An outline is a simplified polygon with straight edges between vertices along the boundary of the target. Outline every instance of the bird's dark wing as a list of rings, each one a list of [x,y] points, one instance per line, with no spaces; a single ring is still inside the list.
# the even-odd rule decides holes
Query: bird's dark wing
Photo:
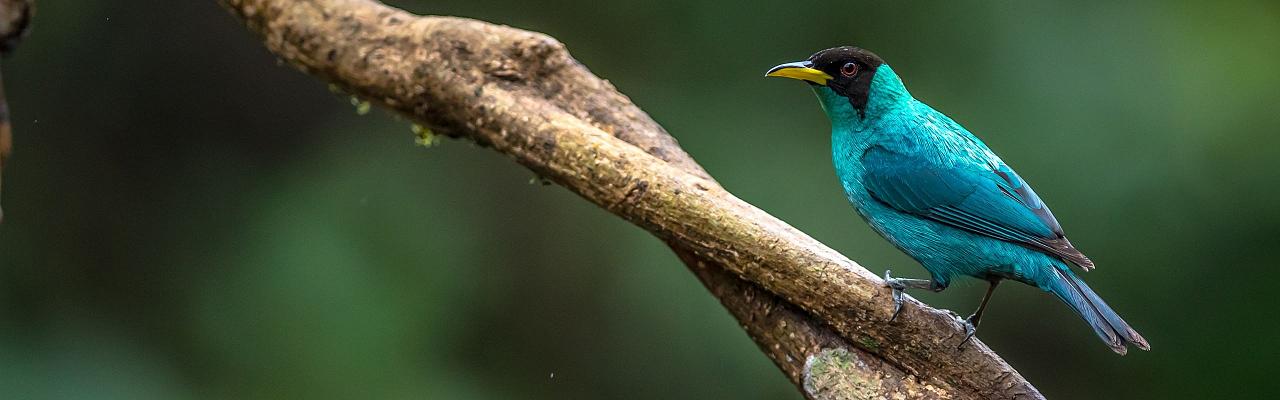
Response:
[[[1002,162],[993,162],[989,169],[943,166],[919,156],[904,155],[878,147],[872,147],[861,157],[865,169],[864,181],[873,198],[893,208],[985,236],[1016,243],[1053,255],[1076,264],[1087,270],[1093,268],[1093,263],[1070,244],[1050,210],[1028,185],[1015,172]]]

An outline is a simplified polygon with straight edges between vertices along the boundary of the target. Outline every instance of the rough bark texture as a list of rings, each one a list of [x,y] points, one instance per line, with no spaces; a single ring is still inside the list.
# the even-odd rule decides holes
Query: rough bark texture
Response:
[[[736,318],[747,333],[801,391],[806,398],[823,400],[896,398],[905,399],[946,399],[975,397],[959,392],[949,384],[937,381],[922,380],[885,361],[869,351],[853,346],[829,327],[771,293],[737,277],[721,266],[710,264],[672,244],[681,259]]]
[[[951,315],[910,300],[896,321],[888,322],[893,304],[880,279],[828,247],[723,190],[678,146],[674,139],[606,81],[597,78],[569,55],[562,44],[542,34],[462,18],[414,16],[369,0],[219,0],[265,40],[268,49],[300,69],[403,114],[441,134],[466,138],[508,155],[535,172],[663,239],[736,317],[747,332],[809,398],[1041,398],[1036,389],[978,340],[957,349],[964,332]]]

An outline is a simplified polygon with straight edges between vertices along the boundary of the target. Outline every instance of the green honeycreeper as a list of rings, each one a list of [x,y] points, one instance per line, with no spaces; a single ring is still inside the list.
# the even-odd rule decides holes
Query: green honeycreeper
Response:
[[[931,273],[931,280],[891,278],[886,270],[885,283],[892,290],[896,314],[900,311],[904,289],[944,290],[955,276],[966,275],[989,281],[989,287],[977,310],[963,322],[967,341],[975,332],[985,308],[998,283],[1007,279],[1031,285],[1054,294],[1080,315],[1115,353],[1126,354],[1128,343],[1147,351],[1151,346],[1073,272],[1070,263],[1088,272],[1095,265],[1069,242],[1054,215],[1030,186],[979,139],[945,115],[912,97],[896,73],[875,54],[860,48],[848,46],[822,50],[805,61],[781,64],[769,70],[765,76],[793,78],[810,83],[832,125],[832,158],[846,195],[861,217],[880,235],[924,266]]]

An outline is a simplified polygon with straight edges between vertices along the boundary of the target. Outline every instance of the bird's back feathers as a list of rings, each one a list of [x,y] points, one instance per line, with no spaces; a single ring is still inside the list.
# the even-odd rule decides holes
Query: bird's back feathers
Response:
[[[907,153],[881,146],[872,146],[862,156],[862,163],[865,167],[864,182],[874,198],[893,208],[985,236],[1016,243],[1054,256],[1078,265],[1087,270],[1093,268],[1093,263],[1070,243],[1050,210],[1025,181],[974,138],[972,144],[976,148],[968,154],[982,154],[986,160],[946,163],[920,152]]]

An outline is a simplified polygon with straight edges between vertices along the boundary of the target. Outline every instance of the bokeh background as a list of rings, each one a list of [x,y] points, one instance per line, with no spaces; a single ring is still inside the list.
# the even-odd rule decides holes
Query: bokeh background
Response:
[[[0,397],[8,399],[319,399],[694,398],[795,399],[799,394],[660,241],[557,187],[531,183],[534,175],[499,154],[456,140],[428,148],[415,145],[408,123],[377,110],[365,116],[320,82],[283,65],[214,1],[40,1],[33,33],[3,65],[16,133],[16,153],[4,173],[5,224],[0,225]],[[1059,301],[1028,286],[1004,285],[995,299],[979,335],[1051,398],[1211,398],[1274,393],[1278,345],[1273,253],[1280,244],[1280,111],[1280,3],[1272,1],[1104,3],[943,1],[865,2],[562,1],[545,4],[514,0],[400,1],[392,3],[415,12],[468,16],[548,33],[564,41],[577,58],[625,92],[679,138],[684,147],[732,192],[820,239],[871,269],[925,277],[925,271],[870,232],[845,202],[830,166],[828,126],[809,90],[797,82],[762,79],[765,68],[850,42],[875,50],[896,68],[914,94],[970,128],[1035,185],[1079,246],[1100,265],[1085,279],[1151,341],[1155,350],[1116,357]],[[964,280],[942,294],[918,294],[931,305],[967,312],[978,303],[984,284]]]

